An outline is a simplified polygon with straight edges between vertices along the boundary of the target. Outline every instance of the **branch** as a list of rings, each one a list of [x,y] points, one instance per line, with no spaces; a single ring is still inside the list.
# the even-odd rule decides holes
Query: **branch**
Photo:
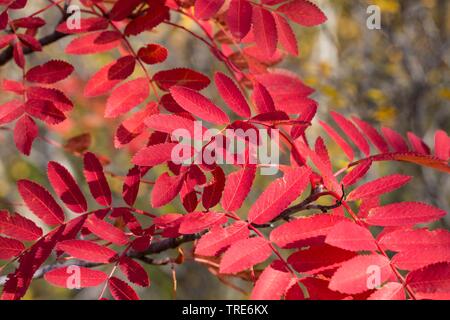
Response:
[[[166,239],[152,243],[146,251],[142,252],[131,251],[126,255],[131,258],[135,258],[149,264],[156,264],[160,265],[165,264],[164,260],[158,261],[146,256],[156,254],[172,249],[176,248],[185,243],[199,239],[205,232],[195,234],[182,236],[182,237]],[[284,210],[281,214],[271,221],[272,223],[282,219],[288,219],[293,214],[303,210],[318,209],[324,212],[340,206],[345,196],[345,192],[343,191],[342,198],[333,205],[328,206],[316,205],[310,204],[322,196],[328,194],[328,192],[322,192],[318,189],[312,192],[305,200],[298,204]],[[45,273],[55,269],[67,266],[76,265],[84,267],[94,267],[104,265],[101,263],[93,263],[80,260],[73,260],[62,263],[57,263],[40,267],[33,276],[34,279],[43,277]],[[7,280],[7,276],[0,276],[0,286],[3,286]],[[255,225],[255,227],[260,228],[268,227],[272,225]]]
[[[328,195],[332,195],[332,193],[327,191],[322,191],[319,189],[313,190],[311,194],[304,200],[298,204],[288,208],[283,211],[275,218],[270,222],[273,223],[283,219],[288,220],[292,215],[301,211],[307,210],[311,210],[315,209],[320,210],[324,212],[340,207],[342,204],[342,202],[345,198],[345,192],[343,184],[342,187],[342,194],[340,199],[336,199],[335,204],[331,205],[327,205],[311,204],[314,202],[320,198],[320,197]]]
[[[40,43],[42,47],[46,46],[55,42],[62,38],[63,38],[69,35],[70,34],[66,34],[55,31],[51,34],[39,39],[39,43]],[[0,66],[2,66],[9,62],[13,57],[13,48],[14,47],[10,46],[8,48],[3,51],[0,55]],[[25,47],[23,51],[24,54],[27,55],[34,52],[36,52],[28,47]]]
[[[67,34],[61,33],[55,30],[52,34],[45,36],[38,40],[42,47],[49,45],[71,34]],[[0,66],[2,66],[9,62],[13,57],[13,48],[11,45],[0,54]],[[66,3],[62,12],[62,16],[58,24],[58,25],[63,22],[67,20],[70,16],[70,14],[67,14],[67,9],[68,5]],[[34,52],[30,47],[25,47],[23,50],[24,55],[28,55]],[[50,2],[54,3],[53,1]]]
[[[198,234],[188,235],[177,238],[167,239],[153,243],[150,246],[145,252],[141,252],[129,251],[131,252],[127,255],[132,258],[136,258],[148,263],[156,260],[145,258],[147,255],[156,254],[163,252],[167,250],[176,248],[184,243],[191,242],[197,239],[199,239],[202,233]],[[88,262],[80,260],[71,260],[61,263],[57,263],[40,267],[33,276],[33,279],[41,278],[48,272],[55,269],[68,266],[76,265],[82,267],[94,267],[104,265],[103,263],[96,263]],[[6,283],[8,276],[6,275],[0,277],[0,287]]]

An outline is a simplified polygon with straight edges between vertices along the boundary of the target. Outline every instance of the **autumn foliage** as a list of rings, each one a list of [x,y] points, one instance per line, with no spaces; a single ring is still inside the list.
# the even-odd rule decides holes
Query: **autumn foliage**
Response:
[[[15,98],[0,106],[0,125],[12,132],[18,152],[26,156],[31,154],[41,129],[69,119],[75,103],[55,84],[78,72],[74,66],[55,57],[40,65],[28,65],[27,56],[40,54],[50,44],[66,37],[71,39],[64,52],[71,55],[87,55],[116,50],[121,57],[98,68],[81,91],[85,98],[106,97],[104,118],[120,118],[112,143],[118,152],[131,156],[127,175],[122,177],[123,189],[121,197],[111,191],[107,176],[120,176],[107,170],[108,160],[86,147],[88,136],[80,136],[62,145],[66,152],[78,157],[85,181],[77,181],[67,167],[52,159],[48,160],[47,175],[51,190],[29,179],[17,180],[17,189],[25,205],[38,220],[33,220],[18,212],[0,211],[0,259],[7,261],[0,270],[4,272],[2,299],[22,299],[34,278],[43,277],[51,286],[68,287],[71,266],[79,266],[80,288],[100,286],[102,299],[108,290],[114,299],[140,299],[134,288],[152,286],[144,264],[170,264],[175,269],[190,254],[220,279],[237,277],[253,284],[251,299],[450,299],[450,232],[443,229],[429,230],[427,224],[445,217],[446,211],[415,201],[381,204],[380,197],[410,183],[413,177],[400,174],[386,175],[365,183],[361,182],[375,162],[404,162],[449,174],[450,139],[444,131],[436,131],[434,145],[430,147],[419,137],[410,132],[406,138],[388,127],[378,130],[366,121],[332,112],[333,124],[316,118],[317,104],[311,96],[315,92],[294,73],[276,66],[286,57],[299,55],[296,36],[291,26],[315,27],[327,22],[326,16],[313,2],[304,0],[166,0],[82,0],[82,16],[79,28],[68,28],[71,14],[65,14],[54,30],[42,29],[53,24],[39,16],[56,5],[64,10],[64,1],[43,2],[41,11],[15,19],[28,5],[26,0],[0,0],[1,63],[15,63],[17,73],[2,81],[2,90],[15,94]],[[192,132],[195,120],[202,120],[205,127],[279,130],[282,159],[278,176],[260,176],[258,164],[175,164],[170,155],[178,143],[170,134],[180,127]],[[173,26],[176,31],[203,43],[223,65],[226,72],[217,71],[212,79],[198,71],[183,67],[152,72],[151,65],[164,63],[170,52],[160,44],[149,43],[139,47],[133,46],[129,40],[158,30],[161,25]],[[338,167],[329,156],[325,139],[311,131],[312,126],[328,136],[348,160],[346,166]],[[247,211],[241,209],[257,179],[264,179],[266,186]],[[134,207],[143,183],[151,185],[148,210]],[[171,22],[173,15],[183,15],[201,28],[200,34]],[[180,200],[184,210],[159,215],[152,210]],[[176,257],[157,262],[151,255],[180,247]],[[127,146],[146,133],[149,137],[136,153]],[[154,182],[147,181],[145,176],[157,166],[165,169]],[[213,101],[201,91],[211,86],[224,101]],[[374,267],[380,283],[372,288],[367,281]],[[181,246],[193,242],[192,252]],[[208,143],[221,139],[222,131]],[[135,69],[140,70],[140,77],[133,76]]]

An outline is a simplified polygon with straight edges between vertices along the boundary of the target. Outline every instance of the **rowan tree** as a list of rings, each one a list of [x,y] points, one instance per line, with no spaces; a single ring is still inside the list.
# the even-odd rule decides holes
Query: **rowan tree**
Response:
[[[0,0],[2,7],[0,15],[0,65],[15,65],[2,81],[2,91],[15,96],[0,107],[0,125],[4,133],[12,135],[18,152],[25,158],[33,153],[39,140],[74,157],[75,168],[69,168],[57,159],[47,159],[48,188],[30,179],[17,180],[17,189],[26,208],[16,205],[0,211],[0,258],[5,261],[1,268],[2,299],[22,299],[34,279],[43,277],[49,285],[74,289],[100,286],[100,298],[139,299],[136,287],[151,287],[151,275],[143,265],[171,265],[175,280],[177,268],[189,258],[204,266],[225,284],[239,290],[232,282],[233,277],[248,282],[252,288],[249,298],[255,299],[448,299],[450,295],[450,232],[442,228],[431,230],[428,225],[446,216],[445,210],[417,201],[383,203],[381,197],[410,183],[413,177],[398,173],[381,176],[368,182],[363,180],[375,163],[393,161],[418,165],[445,175],[449,173],[450,139],[445,131],[437,130],[432,148],[412,132],[406,138],[391,128],[378,129],[358,117],[347,117],[330,110],[331,124],[315,116],[319,106],[314,99],[314,89],[304,83],[294,71],[279,67],[286,57],[299,55],[297,36],[292,27],[316,28],[328,20],[324,12],[310,0],[116,0],[44,1]],[[58,124],[80,121],[72,116],[75,108],[90,108],[99,96],[105,99],[102,120],[104,126],[116,125],[114,137],[107,142],[116,149],[116,155],[128,158],[127,174],[109,170],[110,159],[100,154],[88,133],[66,140],[62,137],[51,139],[41,133]],[[245,131],[262,129],[279,134],[280,163],[264,164],[250,162],[253,146],[244,138],[243,162],[227,163],[194,161],[211,146],[227,148],[226,129]],[[163,68],[171,52],[150,37],[165,26],[202,44],[222,66],[212,77],[182,65],[177,68]],[[85,57],[115,51],[116,58],[93,70],[85,86],[65,90],[60,83],[77,76],[77,66],[55,55],[40,64],[32,64],[32,57],[41,55],[65,38],[69,38],[63,54]],[[216,134],[205,141],[180,163],[173,159],[173,150],[181,145],[173,134],[178,128],[193,134],[197,120],[202,120],[200,131],[217,128]],[[247,211],[241,208],[255,188],[256,180],[265,187]],[[329,143],[336,144],[347,160],[345,165],[339,164],[328,153]],[[42,18],[49,11],[59,12],[60,21]],[[265,167],[277,167],[278,175],[261,175]],[[196,27],[190,28],[175,22],[175,17],[182,17]],[[111,182],[120,181],[122,193],[112,190]],[[74,102],[73,91],[82,92],[83,100]],[[205,88],[218,93],[220,100],[209,97]],[[169,211],[175,201],[183,206],[177,212]],[[138,197],[145,197],[146,207],[137,204]],[[76,170],[82,171],[84,179],[78,179]],[[157,176],[153,182],[147,178],[156,172]],[[148,186],[150,191],[143,194],[139,191]],[[40,8],[30,13],[30,6]],[[34,217],[24,215],[28,209]]]

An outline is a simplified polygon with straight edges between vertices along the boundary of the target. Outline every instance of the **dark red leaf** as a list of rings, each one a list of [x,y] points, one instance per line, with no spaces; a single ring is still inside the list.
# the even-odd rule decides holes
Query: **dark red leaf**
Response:
[[[27,180],[19,180],[17,183],[18,189],[21,196],[28,208],[37,216],[43,221],[47,224],[51,226],[60,224],[64,222],[64,212],[54,199],[46,189],[40,185],[34,182]]]
[[[34,222],[16,213],[14,215],[10,215],[7,211],[0,211],[0,233],[14,239],[25,241],[32,241],[36,240],[42,236],[42,229],[37,226]]]
[[[14,141],[16,146],[19,151],[28,156],[30,154],[33,143],[40,133],[36,124],[32,118],[24,114],[16,123],[14,129]]]
[[[87,209],[87,204],[86,200],[77,183],[73,177],[67,169],[63,166],[58,163],[52,161],[48,163],[48,177],[51,184],[56,193],[60,198],[64,202],[68,208],[77,213],[84,213]]]
[[[208,77],[200,73],[190,69],[184,68],[173,69],[160,71],[154,74],[153,79],[160,89],[167,91],[173,86],[181,86],[189,88],[196,90],[202,90],[210,84],[210,81]]]
[[[135,291],[125,282],[115,277],[113,277],[109,279],[108,283],[111,294],[115,300],[139,300],[139,297]]]
[[[48,62],[30,69],[27,73],[25,77],[27,81],[40,83],[49,84],[55,83],[62,80],[66,78],[74,71],[74,67],[70,64],[64,61],[58,60],[50,60]]]
[[[237,241],[226,251],[222,258],[220,265],[220,273],[235,274],[251,267],[266,260],[271,255],[272,251],[268,241],[261,237],[255,237]]]
[[[97,202],[99,204],[103,206],[110,206],[112,198],[110,189],[108,183],[104,174],[102,165],[96,155],[90,152],[85,153],[83,158],[84,168],[83,172],[88,185],[92,195]]]
[[[77,289],[89,287],[94,287],[99,285],[104,282],[108,279],[108,275],[102,271],[95,270],[75,265],[73,266],[64,267],[52,270],[46,273],[45,273],[44,277],[46,281],[55,286],[64,288]],[[73,278],[76,277],[76,280]]]
[[[108,263],[112,261],[116,256],[116,252],[106,247],[102,246],[90,241],[84,240],[66,240],[58,243],[57,248],[58,250],[62,250],[75,258],[91,262],[98,263]]]

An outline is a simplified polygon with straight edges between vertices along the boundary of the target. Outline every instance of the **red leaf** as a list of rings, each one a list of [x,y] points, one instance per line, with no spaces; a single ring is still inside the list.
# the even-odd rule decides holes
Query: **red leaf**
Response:
[[[247,118],[251,116],[251,112],[248,104],[245,98],[239,89],[234,82],[234,81],[224,74],[219,72],[215,73],[215,83],[218,90],[222,98],[225,102],[230,108],[233,112],[242,117]]]
[[[125,256],[120,259],[119,264],[120,269],[126,276],[129,281],[135,284],[143,287],[147,287],[150,285],[150,281],[148,275],[146,271],[139,263],[132,259]]]
[[[142,77],[125,83],[118,87],[114,89],[108,99],[106,104],[105,117],[108,118],[114,118],[123,114],[129,111],[146,100],[148,96],[149,92],[148,80]]]
[[[88,215],[82,215],[67,222],[62,233],[58,241],[69,240],[71,240],[75,238],[81,230],[83,226],[86,219],[87,219]],[[107,209],[102,209],[105,210],[109,210]]]
[[[25,251],[21,255],[18,259],[19,264],[15,272],[10,274],[6,283],[5,284],[1,299],[19,299],[23,297],[31,283],[32,277],[42,264],[47,260],[54,248],[56,243],[62,235],[64,227],[55,229],[39,240]]]
[[[259,49],[267,58],[271,57],[275,52],[278,40],[278,36],[274,17],[271,12],[259,6],[254,5],[253,8],[252,18],[253,28],[253,32],[255,39],[257,45]]]
[[[99,160],[96,155],[90,152],[85,153],[83,158],[84,168],[83,172],[91,193],[97,203],[103,206],[110,206],[112,198],[110,189],[103,171],[103,168]]]
[[[377,148],[381,153],[385,153],[389,152],[389,147],[387,143],[381,134],[379,134],[377,130],[374,128],[368,123],[356,117],[352,117],[353,123],[354,121],[363,132]]]
[[[46,273],[45,273],[44,277],[46,281],[55,286],[65,288],[76,289],[90,287],[94,287],[99,285],[107,280],[108,278],[107,274],[102,271],[94,270],[87,268],[75,265],[73,266],[64,267],[52,270]],[[77,277],[77,281],[74,282],[72,278]]]
[[[49,124],[57,124],[65,120],[66,118],[63,112],[56,108],[52,101],[45,100],[41,100],[31,99],[26,101],[25,106],[25,111],[32,116],[37,118]]]
[[[392,259],[392,263],[398,268],[404,270],[415,270],[426,266],[432,264],[440,262],[450,262],[450,246],[436,246],[434,247],[412,249],[407,251],[403,251],[395,255]]]
[[[312,100],[304,100],[315,91],[303,83],[296,74],[284,69],[276,69],[269,73],[265,72],[256,76],[257,81],[263,85],[269,92],[275,104],[276,109],[291,114],[307,114],[312,109],[317,109],[316,103]]]
[[[232,173],[227,177],[224,190],[221,204],[223,208],[227,211],[234,211],[240,208],[245,199],[250,191],[256,174],[256,166],[252,165],[249,165],[238,171]]]
[[[413,133],[408,131],[407,136],[413,151],[417,153],[422,154],[429,155],[430,153],[430,149],[423,140]]]
[[[18,214],[11,215],[6,211],[0,211],[0,234],[2,234],[15,239],[25,241],[32,241],[36,240],[42,236],[42,229],[37,226],[34,222]]]
[[[63,146],[64,149],[70,153],[76,154],[77,153],[82,153],[86,151],[90,146],[92,142],[92,138],[90,133],[83,133],[72,137],[67,140]]]
[[[226,218],[224,213],[219,213],[209,211],[211,212],[195,212],[186,214],[183,219],[180,226],[179,231],[180,234],[193,234],[204,230],[216,224],[226,223]]]
[[[123,231],[107,222],[98,218],[94,215],[92,215],[85,221],[85,227],[94,234],[100,238],[117,245],[125,245],[128,243],[129,239]]]
[[[23,17],[25,18],[21,18],[13,20],[12,23],[13,24],[15,28],[37,29],[45,25],[47,23],[42,18],[36,17]]]
[[[215,256],[228,247],[239,240],[246,239],[249,237],[249,231],[247,223],[242,221],[238,221],[227,227],[223,228],[220,226],[211,229],[211,231],[201,237],[196,246],[195,251],[195,255],[211,256]]]
[[[225,0],[196,0],[195,3],[194,9],[195,17],[202,20],[207,20],[213,17],[219,10],[222,6],[224,4]]]
[[[140,300],[139,297],[135,291],[125,282],[115,277],[113,277],[108,280],[109,288],[111,294],[115,300]]]
[[[135,166],[129,170],[123,184],[123,191],[122,193],[123,199],[129,206],[133,206],[133,205],[136,200],[139,190],[140,185],[141,171],[138,166]]]
[[[220,201],[225,184],[225,175],[221,167],[217,167],[211,172],[213,176],[213,181],[204,187],[202,197],[202,203],[204,208],[207,209],[214,207]]]
[[[345,218],[338,216],[318,214],[310,217],[297,219],[281,225],[273,230],[270,235],[270,240],[281,247],[285,247],[290,244],[306,239],[319,237],[327,235],[330,229],[337,223],[344,220]]]
[[[132,114],[131,117],[125,120],[120,124],[115,133],[114,141],[114,145],[117,149],[123,147],[129,143],[143,132],[145,128],[144,121],[147,117],[154,114],[158,112],[158,108],[156,103],[150,101],[143,109]]]
[[[112,64],[108,71],[108,75],[107,76],[109,80],[116,80],[114,79],[120,80],[128,78],[133,72],[135,68],[136,63],[136,59],[133,55],[129,55],[120,58],[115,62]]]
[[[94,97],[102,95],[109,91],[122,80],[126,79],[133,71],[135,66],[135,59],[130,56],[126,56],[128,57],[123,57],[103,67],[90,78],[85,87],[83,93],[85,97]]]
[[[0,236],[0,260],[6,260],[15,257],[21,253],[25,248],[25,247],[20,241],[13,239],[5,238]]]
[[[144,63],[149,64],[155,64],[164,62],[167,58],[168,54],[168,52],[166,48],[160,45],[156,44],[148,44],[146,47],[140,48],[138,52],[138,56]]]
[[[409,286],[415,293],[416,298],[423,299],[433,299],[446,300],[450,299],[450,263],[447,262],[430,265],[421,269],[410,272],[407,277],[406,281]]]
[[[347,201],[353,201],[359,199],[368,198],[381,195],[382,194],[390,192],[397,189],[406,184],[410,181],[412,177],[398,174],[395,174],[387,176],[372,181],[360,186],[351,192],[347,197]]]
[[[40,133],[36,124],[32,118],[24,114],[16,123],[14,129],[14,141],[16,146],[19,151],[28,156],[30,154],[33,143]]]
[[[301,282],[308,292],[308,300],[341,300],[347,296],[337,292],[331,291],[328,287],[330,281],[316,278],[306,278],[301,280]],[[286,300],[307,300],[303,292],[298,283],[294,283],[288,290],[286,293]]]
[[[34,182],[27,180],[19,180],[17,184],[19,192],[22,198],[29,209],[44,222],[50,226],[58,225],[64,222],[64,215],[63,211],[50,194],[45,188],[38,184]]]
[[[430,167],[442,171],[446,173],[450,173],[450,167],[447,162],[432,156],[413,152],[407,152],[403,153],[395,153],[381,154],[372,156],[363,160],[380,161],[402,161],[417,164],[423,166]]]
[[[169,8],[163,4],[159,2],[155,2],[151,4],[151,9],[147,10],[147,13],[138,17],[134,19],[126,26],[125,31],[125,35],[127,36],[140,34],[141,32],[148,31],[152,29],[157,26],[165,20],[170,18],[169,12]]]
[[[274,14],[279,40],[282,45],[287,52],[294,56],[297,56],[299,52],[297,42],[296,36],[289,23],[280,15]]]
[[[183,219],[183,215],[174,213],[170,213],[158,217],[153,220],[155,225],[157,229],[162,229],[162,236],[164,237],[171,238],[175,238],[179,236],[180,234],[178,231],[180,225]]]
[[[56,108],[63,112],[69,111],[73,108],[73,104],[62,91],[54,88],[34,87],[29,87],[26,93],[28,99],[44,100],[52,102]]]
[[[185,87],[175,86],[176,87],[171,87],[170,91],[172,96],[179,105],[184,109],[196,116],[202,119],[215,124],[226,124],[230,122],[229,118],[224,112],[208,99],[196,91]]]
[[[377,250],[377,246],[373,237],[369,230],[353,222],[347,221],[343,221],[333,227],[329,232],[325,240],[325,242],[333,246],[352,251],[361,251],[365,250],[369,251],[373,251]]]
[[[74,71],[74,67],[70,64],[66,62],[59,60],[51,60],[46,63],[32,68],[26,73],[25,77],[27,81],[40,83],[49,84],[55,83],[62,80],[66,78]]]
[[[337,193],[341,193],[341,187],[337,182],[336,178],[333,173],[330,162],[328,152],[322,138],[319,137],[316,141],[315,148],[317,152],[313,151],[308,147],[299,139],[296,143],[297,148],[299,153],[306,156],[307,154],[319,171],[322,177],[323,183],[328,190],[333,191]]]
[[[367,300],[404,300],[406,299],[405,290],[402,284],[397,282],[388,282],[379,289],[369,296]]]
[[[233,36],[240,40],[246,36],[250,30],[251,26],[252,14],[252,7],[250,3],[246,0],[231,0],[231,1],[226,17],[226,22]]]
[[[268,242],[263,237],[255,237],[252,238],[240,240],[231,245],[231,246],[225,253],[222,258],[220,265],[220,273],[234,274],[247,269],[266,260],[271,255],[272,251]]]
[[[396,203],[376,208],[370,210],[368,217],[366,218],[366,222],[371,225],[386,226],[408,226],[437,220],[445,216],[446,212],[440,209],[423,203],[415,202],[403,202],[399,203]]]
[[[100,31],[96,32],[92,32],[78,37],[72,40],[66,48],[65,50],[66,54],[81,55],[99,53],[105,52],[113,49],[118,47],[120,43],[121,37],[121,33],[114,31]]]
[[[120,21],[126,19],[142,2],[142,0],[118,0],[114,5],[111,10],[109,16],[113,21]]]
[[[2,83],[1,82],[1,86],[3,90],[15,93],[19,95],[24,93],[26,89],[23,83],[18,81],[8,79],[4,79]]]
[[[102,246],[90,241],[84,240],[67,240],[61,242],[57,244],[57,249],[65,252],[75,258],[91,262],[98,263],[108,263],[112,261],[116,256],[116,252],[106,247]]]
[[[392,275],[392,270],[389,264],[389,259],[381,255],[374,254],[372,255],[363,255],[355,257],[348,261],[343,263],[341,267],[335,272],[331,279],[329,286],[331,290],[349,294],[358,294],[373,289],[370,277],[375,267],[378,269],[380,278],[380,284],[390,279]]]
[[[42,46],[40,42],[33,36],[29,34],[17,34],[18,39],[27,47],[31,49],[33,51],[42,51]]]
[[[343,262],[353,258],[356,254],[350,251],[344,250],[325,244],[315,245],[306,250],[302,249],[290,255],[287,261],[297,272],[310,274],[312,275],[321,273],[327,270],[334,269],[340,266]]]
[[[282,261],[276,259],[271,265],[264,269],[263,273],[259,277],[252,291],[251,296],[251,300],[279,300],[284,294],[288,288],[290,284],[293,277]]]
[[[257,110],[259,114],[270,113],[275,111],[275,107],[274,102],[270,94],[266,88],[262,85],[260,83],[256,82],[253,89],[252,97],[255,103]]]
[[[404,152],[408,152],[408,146],[406,142],[400,134],[394,130],[389,128],[383,127],[381,130],[383,135],[394,150],[396,152],[400,152],[400,153]]]
[[[87,209],[87,204],[86,200],[77,183],[73,177],[67,169],[63,166],[58,163],[52,161],[48,163],[48,178],[52,186],[56,193],[69,209],[77,213],[84,213]]]
[[[276,180],[269,185],[251,207],[248,216],[248,220],[253,223],[258,224],[263,224],[268,222],[277,217],[291,203],[300,196],[307,186],[309,181],[311,170],[306,168],[297,168],[288,170],[283,177]]]
[[[197,123],[193,120],[182,116],[171,114],[154,114],[144,120],[147,127],[155,131],[164,132],[173,135],[177,129],[181,129],[189,131],[190,137],[195,137],[195,125],[199,126],[200,130],[200,134],[204,133],[207,129]]]
[[[279,7],[277,11],[284,14],[289,18],[300,25],[309,27],[312,26],[316,26],[323,23],[328,19],[325,15],[316,5],[309,1],[303,0],[293,0]]]
[[[79,23],[79,28],[69,28],[70,24],[65,21],[58,25],[56,29],[57,32],[68,34],[84,33],[86,32],[103,30],[108,27],[108,20],[102,17],[94,17],[92,18],[80,19]]]
[[[19,68],[24,69],[25,63],[25,59],[23,51],[23,46],[21,42],[16,40],[13,46],[13,57],[16,64]]]
[[[324,122],[320,120],[319,119],[319,124],[322,126],[329,136],[333,139],[335,143],[339,145],[339,146],[344,152],[349,160],[352,161],[354,157],[354,154],[352,149],[348,143],[330,126]]]
[[[403,251],[416,249],[420,249],[424,250],[431,247],[440,246],[450,246],[450,231],[440,229],[432,231],[425,229],[400,229],[384,234],[379,240],[379,244],[383,249],[400,252]]]
[[[172,151],[177,144],[178,143],[161,143],[163,144],[158,144],[147,147],[142,149],[135,154],[132,160],[133,164],[141,166],[155,166],[168,161],[172,160]]]
[[[434,151],[435,157],[436,157],[445,161],[449,161],[448,160],[450,156],[450,138],[445,131],[441,130],[437,130],[435,134],[435,146]]]
[[[165,205],[172,201],[179,193],[181,189],[184,179],[184,175],[175,176],[171,176],[166,172],[157,178],[153,187],[152,191],[151,200],[151,204],[153,208],[157,208]]]
[[[2,125],[10,122],[15,120],[21,116],[23,114],[24,110],[22,102],[19,100],[12,100],[0,106],[0,124]]]
[[[350,186],[354,184],[366,175],[372,164],[372,161],[368,160],[364,160],[366,161],[363,161],[352,169],[347,175],[345,175],[341,182],[344,186]]]
[[[330,113],[334,120],[339,126],[341,129],[365,155],[368,156],[370,155],[370,147],[364,137],[353,123],[338,113],[332,111]]]
[[[170,88],[174,86],[181,86],[196,90],[201,90],[207,87],[211,83],[208,77],[200,73],[190,69],[184,68],[173,69],[160,71],[154,74],[153,80],[158,86],[162,90],[169,91]]]

